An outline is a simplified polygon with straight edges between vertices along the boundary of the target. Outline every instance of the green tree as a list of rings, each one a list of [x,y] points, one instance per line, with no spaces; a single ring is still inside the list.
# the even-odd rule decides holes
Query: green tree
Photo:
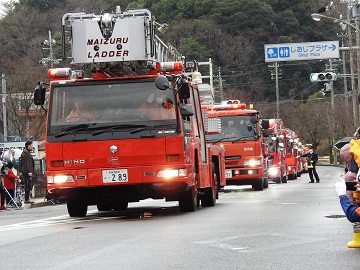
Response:
[[[41,11],[47,11],[57,7],[65,6],[65,5],[67,2],[67,0],[19,0],[19,5],[29,6],[30,7],[39,9]]]

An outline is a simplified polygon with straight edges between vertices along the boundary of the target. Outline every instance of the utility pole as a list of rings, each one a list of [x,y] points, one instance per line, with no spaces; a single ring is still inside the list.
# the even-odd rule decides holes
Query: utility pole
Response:
[[[7,123],[6,106],[6,83],[5,74],[2,74],[2,101],[3,119],[3,129],[4,141],[7,141]]]
[[[358,76],[356,92],[355,94],[356,96],[355,102],[357,101],[357,97],[359,92],[360,82],[360,75],[359,77],[360,69],[360,52],[358,49],[357,51],[357,72]],[[355,25],[358,30],[359,28],[359,17],[357,4],[355,3],[353,6],[353,15],[355,19]],[[356,110],[356,123],[355,128],[359,126],[359,106],[357,103]],[[360,46],[360,35],[359,31],[356,31],[356,46]]]
[[[220,68],[219,66],[219,86],[220,98],[220,102],[224,99],[223,90],[222,80]]]
[[[282,78],[278,76],[282,74],[280,72],[279,74],[278,66],[279,68],[278,62],[275,62],[274,65],[268,67],[273,68],[275,68],[275,73],[276,91],[276,118],[279,119],[280,119],[280,115],[279,100],[279,86],[278,79],[280,78]],[[271,76],[273,80],[273,73],[272,72]]]
[[[331,100],[332,118],[332,123],[334,123],[334,117],[335,109],[334,111],[335,106],[334,101],[335,103],[334,96],[335,98],[334,93],[333,81],[332,79],[329,83],[329,85],[331,88]],[[337,164],[337,154],[335,149],[333,147],[334,158],[333,160],[334,164]],[[336,144],[335,143],[335,130],[333,125],[332,140],[332,145]],[[332,59],[329,59],[329,68],[330,72],[334,72],[333,71]]]

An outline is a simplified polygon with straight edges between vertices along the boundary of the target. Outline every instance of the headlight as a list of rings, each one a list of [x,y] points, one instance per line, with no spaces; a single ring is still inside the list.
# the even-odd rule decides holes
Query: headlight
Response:
[[[262,161],[253,159],[251,160],[245,160],[243,164],[245,166],[258,166],[262,163],[260,162]]]
[[[186,169],[169,169],[165,170],[162,170],[158,171],[157,176],[157,178],[169,178],[178,177],[182,177],[186,176]]]
[[[277,175],[279,171],[279,168],[273,167],[271,167],[271,169],[270,167],[268,171],[270,175]]]
[[[73,183],[74,181],[74,177],[71,175],[55,175],[53,176],[47,176],[47,183],[53,184],[53,183],[57,184],[66,183]]]

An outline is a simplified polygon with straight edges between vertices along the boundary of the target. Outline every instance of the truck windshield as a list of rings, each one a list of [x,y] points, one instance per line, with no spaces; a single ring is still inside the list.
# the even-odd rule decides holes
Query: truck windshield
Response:
[[[221,134],[207,135],[207,141],[213,142],[216,141],[233,141],[250,140],[254,140],[258,139],[257,128],[256,130],[256,125],[250,122],[250,116],[220,116],[221,124]]]
[[[58,134],[63,131],[62,135],[66,135],[69,133],[87,133],[92,134],[97,129],[103,129],[102,134],[108,131],[121,130],[122,126],[126,131],[130,131],[136,127],[167,126],[176,127],[175,97],[173,91],[169,90],[163,91],[158,90],[153,81],[148,81],[144,82],[120,82],[100,82],[92,83],[88,82],[60,84],[54,84],[51,94],[50,101],[48,132],[50,134]],[[87,125],[90,128],[78,128],[79,125],[83,126]]]

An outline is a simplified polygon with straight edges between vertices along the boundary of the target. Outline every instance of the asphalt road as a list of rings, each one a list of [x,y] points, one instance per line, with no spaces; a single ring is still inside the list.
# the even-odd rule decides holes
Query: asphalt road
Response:
[[[215,207],[201,208],[193,213],[180,213],[176,202],[169,202],[148,200],[137,203],[130,204],[127,212],[99,212],[92,206],[86,218],[69,218],[65,205],[48,206],[30,209],[5,211],[0,211],[0,269],[185,269],[349,269],[358,269],[360,249],[349,249],[346,245],[347,241],[352,240],[352,226],[344,217],[332,184],[341,177],[342,168],[325,167],[317,167],[322,182],[310,184],[307,174],[286,184],[271,184],[266,191],[253,191],[250,186],[234,187],[226,187]]]

